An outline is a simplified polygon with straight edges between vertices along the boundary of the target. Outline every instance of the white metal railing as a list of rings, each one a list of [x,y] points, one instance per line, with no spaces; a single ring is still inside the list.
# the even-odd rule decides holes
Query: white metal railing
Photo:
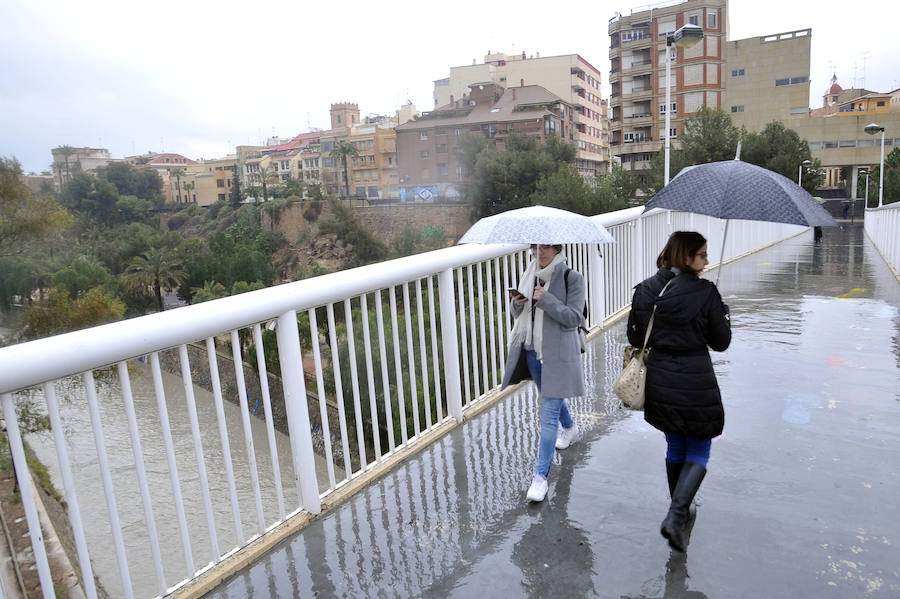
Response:
[[[123,596],[167,594],[301,510],[316,515],[321,509],[321,499],[449,420],[461,421],[465,410],[499,387],[510,331],[508,287],[515,286],[529,258],[526,245],[463,245],[430,252],[0,349],[0,394],[14,463],[20,479],[27,471],[15,405],[17,392],[39,387],[47,408],[86,594],[96,597],[90,557],[99,547],[89,545],[79,504],[56,393],[86,394]],[[592,217],[607,227],[618,243],[602,246],[568,245],[565,250],[571,266],[584,274],[588,285],[589,326],[599,327],[628,308],[633,285],[655,272],[654,260],[670,232],[680,229],[698,230],[708,238],[711,258],[727,261],[799,233],[799,226],[733,220],[726,247],[720,248],[724,222],[709,217],[634,208]],[[105,391],[112,386],[123,403],[129,431],[132,479],[110,475],[95,383],[100,372]],[[124,494],[139,495],[153,576],[151,582],[135,589],[131,578],[136,571],[150,572],[150,564],[130,562],[115,500]],[[161,436],[149,450],[134,415],[130,361],[147,356],[155,395]],[[235,471],[238,453],[227,430],[216,344],[231,348],[241,414],[243,465]],[[290,459],[277,454],[265,350],[273,326],[290,440]],[[180,365],[189,424],[187,439],[172,436],[160,357],[166,354]],[[188,345],[194,348],[205,345],[207,363],[216,422],[199,422]],[[164,485],[149,486],[144,462],[151,451],[165,452],[170,488],[164,491],[173,515],[163,523],[173,532],[163,539],[154,513]],[[268,459],[255,455],[245,378],[248,374],[259,379],[266,425]],[[53,588],[30,485],[19,481],[45,597],[53,597]],[[251,481],[252,498],[240,506],[234,478]],[[207,427],[218,427],[218,447],[204,448],[199,432]],[[318,420],[324,446],[318,457],[313,450],[312,418]],[[305,369],[314,368],[315,398],[307,395]],[[191,508],[201,514],[203,525],[188,526],[186,515]],[[256,365],[246,364],[241,357],[251,344],[255,348]],[[338,423],[329,421],[328,399],[336,403]],[[202,501],[184,494],[187,477]],[[293,473],[293,484],[282,487],[281,470]],[[63,384],[72,377],[80,377],[79,386]],[[189,467],[191,474],[180,478],[178,469]],[[262,469],[273,477],[260,483]]]
[[[896,203],[877,208],[869,208],[865,209],[864,226],[866,232],[875,246],[888,264],[895,276],[900,280],[900,203]]]

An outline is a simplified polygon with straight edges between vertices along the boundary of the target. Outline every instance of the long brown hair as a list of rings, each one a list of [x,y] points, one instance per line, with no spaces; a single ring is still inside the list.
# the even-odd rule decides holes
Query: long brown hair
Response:
[[[657,259],[656,264],[658,268],[670,268],[674,267],[684,272],[698,274],[688,264],[708,241],[700,233],[692,231],[677,231],[672,233]]]

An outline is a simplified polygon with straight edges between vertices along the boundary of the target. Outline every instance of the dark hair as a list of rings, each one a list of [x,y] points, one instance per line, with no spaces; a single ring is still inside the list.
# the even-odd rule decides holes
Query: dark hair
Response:
[[[563,245],[559,244],[553,244],[552,247],[557,251],[555,252],[559,253],[563,250]],[[531,249],[533,250],[537,249],[539,245],[551,245],[549,244],[531,244]]]
[[[670,268],[674,267],[684,272],[695,274],[698,273],[688,265],[707,241],[700,233],[691,231],[677,231],[672,233],[663,249],[659,255],[656,264],[658,268]]]

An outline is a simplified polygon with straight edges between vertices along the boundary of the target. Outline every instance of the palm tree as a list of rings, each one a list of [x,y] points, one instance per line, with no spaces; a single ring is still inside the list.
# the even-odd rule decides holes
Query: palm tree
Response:
[[[68,145],[64,145],[57,148],[58,152],[63,155],[65,162],[66,178],[66,182],[68,182],[70,176],[69,163],[69,156],[77,153],[76,149]]]
[[[170,181],[172,176],[176,177],[176,201],[180,201],[177,198],[179,198],[181,194],[181,187],[180,182],[181,176],[185,175],[185,170],[181,168],[174,168],[169,171]]]
[[[135,288],[145,290],[150,287],[156,296],[158,312],[164,311],[163,289],[171,289],[180,285],[187,278],[187,273],[183,268],[180,260],[167,249],[152,248],[143,254],[134,257],[125,272],[126,282]]]
[[[345,195],[341,197],[349,195],[349,188],[347,162],[347,156],[358,156],[358,151],[355,145],[345,140],[340,140],[335,146],[329,156],[333,158],[340,158],[342,163]]]
[[[279,180],[277,174],[267,166],[265,166],[260,168],[258,175],[261,182],[264,202],[268,202],[268,193],[267,184],[276,182]]]

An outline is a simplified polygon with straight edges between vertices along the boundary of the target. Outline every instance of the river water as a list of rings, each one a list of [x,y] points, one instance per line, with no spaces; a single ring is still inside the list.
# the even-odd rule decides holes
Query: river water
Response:
[[[123,594],[84,386],[78,377],[58,382],[57,391],[78,500],[95,574],[113,598]],[[125,409],[117,375],[98,377],[97,386],[101,422],[126,549],[132,586],[138,598],[159,595],[133,456]],[[236,536],[224,459],[212,393],[194,386],[202,443],[216,525],[219,549],[224,553],[258,532],[259,528],[239,406],[226,400],[224,405],[243,530],[243,540]],[[168,587],[189,576],[178,526],[162,430],[149,366],[136,361],[130,363],[134,403],[166,580]],[[164,371],[162,376],[195,567],[199,568],[218,558],[211,547],[182,379]],[[266,526],[280,519],[271,458],[264,419],[250,418]],[[299,506],[293,474],[289,437],[276,431],[276,444],[287,514]],[[59,492],[63,489],[52,434],[48,431],[26,436],[37,457],[46,465]],[[320,488],[329,486],[324,460],[316,456]],[[46,410],[41,393],[33,392],[34,404],[41,409]]]

